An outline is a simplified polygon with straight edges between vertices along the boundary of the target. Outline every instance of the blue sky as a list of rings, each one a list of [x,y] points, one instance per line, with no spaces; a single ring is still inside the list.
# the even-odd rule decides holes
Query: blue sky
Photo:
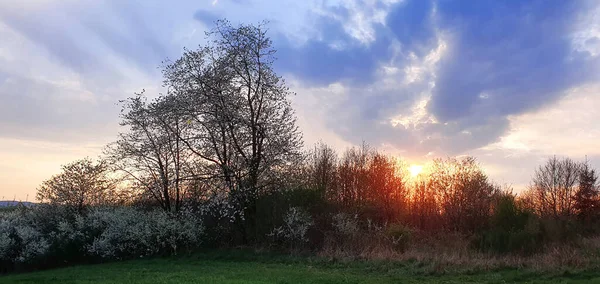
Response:
[[[600,166],[600,126],[600,94],[600,2],[546,0],[517,1],[401,0],[352,0],[262,1],[256,0],[146,1],[2,0],[0,5],[0,197],[32,198],[39,183],[59,170],[59,165],[81,157],[97,155],[104,144],[113,140],[118,132],[117,101],[143,89],[150,95],[162,92],[159,66],[163,60],[178,58],[184,47],[193,48],[205,42],[204,32],[211,28],[216,19],[226,18],[235,23],[255,23],[268,19],[269,33],[277,50],[276,70],[297,94],[293,101],[308,146],[320,139],[341,149],[364,141],[391,154],[402,156],[411,163],[421,163],[434,157],[475,155],[495,180],[521,188],[526,186],[535,167],[550,155],[567,155],[577,159],[588,157],[594,165]]]

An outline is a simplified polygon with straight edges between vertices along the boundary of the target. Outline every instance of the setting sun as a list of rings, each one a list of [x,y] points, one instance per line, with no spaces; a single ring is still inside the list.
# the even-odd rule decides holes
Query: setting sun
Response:
[[[423,166],[419,165],[411,165],[409,168],[410,173],[412,177],[416,177],[417,176],[422,172],[423,168]]]

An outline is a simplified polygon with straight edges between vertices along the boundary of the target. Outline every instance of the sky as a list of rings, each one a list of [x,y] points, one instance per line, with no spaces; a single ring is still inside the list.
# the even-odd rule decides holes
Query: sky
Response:
[[[59,172],[61,165],[86,156],[97,157],[107,143],[115,140],[119,130],[118,101],[144,89],[148,95],[157,95],[163,91],[160,66],[164,60],[179,58],[184,47],[193,49],[206,43],[205,32],[212,28],[215,20],[226,18],[234,24],[268,22],[269,34],[277,51],[275,68],[296,94],[292,99],[307,148],[320,140],[340,150],[364,142],[389,154],[401,157],[411,164],[421,164],[434,158],[469,155],[475,156],[494,181],[521,190],[528,185],[535,168],[553,155],[588,161],[600,169],[600,1],[526,0],[521,1],[463,0],[188,0],[175,1],[69,0],[0,0],[0,199],[34,200],[36,189],[42,181]]]

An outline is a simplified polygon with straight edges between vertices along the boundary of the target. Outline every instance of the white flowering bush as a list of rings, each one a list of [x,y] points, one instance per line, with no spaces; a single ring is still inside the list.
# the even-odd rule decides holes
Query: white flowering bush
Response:
[[[308,242],[307,232],[313,224],[312,218],[306,211],[299,207],[291,207],[284,216],[283,221],[283,225],[273,229],[269,236],[273,237],[276,241],[280,241],[293,246],[300,243],[304,243]]]
[[[207,246],[218,246],[231,243],[232,236],[235,235],[236,227],[245,221],[243,202],[245,200],[239,198],[235,198],[225,192],[216,192],[194,205],[196,210],[203,219],[205,226],[205,236],[204,241]]]
[[[40,260],[49,251],[50,243],[48,236],[44,235],[35,222],[33,222],[31,213],[27,211],[15,211],[8,214],[4,214],[0,219],[0,263],[32,263]]]
[[[244,208],[240,207],[239,201],[236,202],[230,195],[220,192],[213,195],[203,204],[199,207],[199,211],[202,215],[206,216],[210,216],[220,221],[223,221],[227,223],[234,223],[237,219],[244,220]]]
[[[101,232],[86,249],[89,254],[103,258],[143,257],[163,253],[171,253],[176,254],[179,248],[191,248],[200,245],[203,228],[201,221],[195,215],[188,211],[183,211],[180,215],[176,216],[163,211],[142,211],[129,208],[115,208],[113,209],[100,209],[94,210],[88,215],[86,224],[89,228],[85,229],[92,232]]]
[[[55,263],[75,262],[87,259],[119,259],[135,257],[142,257],[159,254],[176,254],[183,250],[194,249],[201,245],[204,228],[198,215],[189,210],[183,210],[177,214],[168,213],[161,210],[145,211],[129,207],[105,208],[93,208],[85,215],[48,208],[41,207],[16,211],[0,216],[0,273],[20,268],[34,267],[38,268]]]

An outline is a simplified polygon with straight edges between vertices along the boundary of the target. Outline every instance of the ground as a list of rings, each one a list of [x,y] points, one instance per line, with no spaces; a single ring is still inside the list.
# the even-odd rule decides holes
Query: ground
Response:
[[[379,284],[392,283],[600,283],[600,272],[596,271],[538,273],[511,269],[489,272],[451,272],[445,271],[433,272],[423,264],[363,261],[339,262],[341,261],[319,260],[297,257],[253,257],[234,255],[213,255],[200,254],[192,256],[169,258],[143,259],[92,265],[84,265],[41,271],[0,276],[0,283],[8,284],[17,283],[133,283],[276,283],[375,283]]]

